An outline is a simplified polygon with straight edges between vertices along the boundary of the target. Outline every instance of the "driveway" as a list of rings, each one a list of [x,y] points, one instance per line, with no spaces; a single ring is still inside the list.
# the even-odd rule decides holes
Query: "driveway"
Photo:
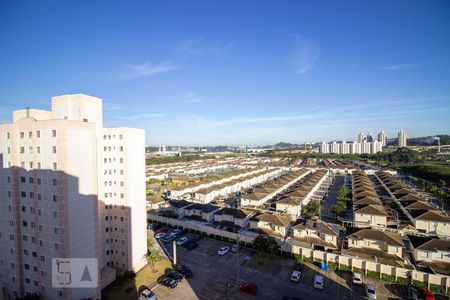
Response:
[[[339,187],[344,184],[344,182],[345,176],[341,175],[336,175],[333,183],[327,197],[324,198],[326,199],[322,202],[321,215],[321,219],[326,222],[332,223],[336,223],[335,222],[336,219],[334,214],[330,211],[331,206],[336,202],[336,194]]]

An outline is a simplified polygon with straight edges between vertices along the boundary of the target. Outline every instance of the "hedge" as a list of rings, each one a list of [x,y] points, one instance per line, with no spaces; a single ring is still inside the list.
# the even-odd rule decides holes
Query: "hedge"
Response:
[[[440,285],[430,284],[430,289],[434,292],[440,294],[446,295],[446,290],[445,286]]]

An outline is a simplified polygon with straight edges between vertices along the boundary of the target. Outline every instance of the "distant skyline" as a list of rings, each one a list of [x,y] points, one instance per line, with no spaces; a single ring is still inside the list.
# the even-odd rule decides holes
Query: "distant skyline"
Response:
[[[236,1],[217,2],[203,1],[137,2],[82,1],[72,2],[42,1],[0,1],[0,122],[10,122],[13,110],[27,107],[49,109],[50,97],[66,93],[82,93],[103,98],[105,126],[125,126],[145,128],[147,145],[270,145],[281,141],[300,144],[306,141],[356,140],[358,132],[377,134],[383,129],[389,138],[396,138],[399,130],[405,130],[410,137],[450,133],[450,1],[440,1]]]

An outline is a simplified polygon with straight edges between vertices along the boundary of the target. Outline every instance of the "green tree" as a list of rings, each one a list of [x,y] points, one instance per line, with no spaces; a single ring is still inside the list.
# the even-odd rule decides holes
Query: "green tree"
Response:
[[[158,271],[157,268],[157,263],[162,260],[161,259],[160,251],[158,250],[153,250],[148,256],[147,254],[147,259],[150,264],[151,268],[154,273]]]
[[[274,238],[265,234],[260,234],[260,235],[256,237],[253,243],[253,245],[254,249],[260,252],[265,253],[276,253],[279,251],[280,247]]]
[[[336,196],[337,201],[347,201],[347,200],[349,197],[350,192],[347,186],[343,185],[339,187],[337,191]]]
[[[336,214],[337,215],[342,215],[347,209],[346,203],[342,201],[338,201],[330,207],[330,211]]]
[[[302,209],[302,213],[303,212],[311,216],[315,216],[319,214],[320,206],[320,205],[319,201],[313,200],[312,200]]]
[[[147,239],[147,247],[149,250],[153,248],[154,247],[154,243],[153,239]]]

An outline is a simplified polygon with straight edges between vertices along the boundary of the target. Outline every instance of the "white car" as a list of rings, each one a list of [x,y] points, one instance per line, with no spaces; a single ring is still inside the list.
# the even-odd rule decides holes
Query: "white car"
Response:
[[[294,270],[291,275],[290,279],[293,283],[294,282],[298,283],[300,281],[301,273],[300,271]]]
[[[324,287],[324,276],[317,274],[316,276],[315,274],[314,283],[314,288],[321,289],[321,291]]]
[[[146,289],[141,292],[139,297],[138,300],[157,300],[157,298],[155,294],[151,291],[147,289]]]
[[[352,278],[353,284],[357,285],[361,285],[363,284],[362,279],[362,275],[359,273],[354,272],[353,275],[353,280]]]
[[[175,243],[179,246],[182,246],[184,244],[188,241],[188,238],[186,237],[182,237]]]
[[[218,254],[222,256],[226,254],[230,251],[230,247],[226,246],[222,246],[218,251]]]
[[[371,284],[367,284],[366,287],[366,296],[371,299],[377,299],[376,290],[375,291],[375,286]]]
[[[160,232],[156,234],[155,237],[157,239],[158,239],[162,238],[166,236],[166,233],[162,232]]]
[[[234,244],[231,249],[231,251],[235,253],[238,252],[239,248],[240,248],[238,244]]]

